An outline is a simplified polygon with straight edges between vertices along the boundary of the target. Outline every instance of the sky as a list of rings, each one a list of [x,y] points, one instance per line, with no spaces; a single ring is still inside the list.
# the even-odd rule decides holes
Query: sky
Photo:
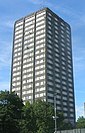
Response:
[[[42,0],[0,0],[0,90],[9,90],[10,86],[11,65],[12,54],[13,38],[13,30],[14,22],[18,19],[31,13],[43,8],[44,7],[48,7],[67,22],[71,25],[72,35],[72,47],[73,61],[74,79],[75,98],[76,114],[76,118],[78,118],[80,116],[84,115],[84,111],[85,93],[85,0]]]

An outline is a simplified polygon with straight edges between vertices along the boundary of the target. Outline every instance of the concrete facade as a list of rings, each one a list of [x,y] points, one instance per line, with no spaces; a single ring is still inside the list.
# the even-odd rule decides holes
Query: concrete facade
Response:
[[[13,48],[12,61],[11,82],[11,91],[15,91],[23,100],[25,103],[28,99],[30,103],[32,103],[39,98],[41,99],[52,104],[54,104],[54,95],[56,92],[56,103],[57,111],[62,112],[67,120],[69,120],[73,123],[75,123],[75,106],[74,93],[73,72],[72,54],[71,37],[71,29],[68,23],[67,23],[49,9],[47,8],[43,8],[45,9],[40,10],[25,17],[15,22],[14,29]]]

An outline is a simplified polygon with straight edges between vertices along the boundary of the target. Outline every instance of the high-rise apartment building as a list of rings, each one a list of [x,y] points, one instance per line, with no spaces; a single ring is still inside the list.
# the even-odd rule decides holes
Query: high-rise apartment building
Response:
[[[11,91],[15,91],[23,100],[24,102],[28,100],[31,103],[36,100],[40,98],[41,99],[52,104],[54,103],[54,96],[56,93],[56,99],[57,111],[63,112],[64,115],[66,119],[72,121],[70,122],[75,123],[75,108],[74,93],[73,72],[72,56],[71,37],[71,30],[69,24],[67,23],[49,9],[47,8],[43,8],[45,9],[40,10],[25,17],[15,22],[14,28],[13,49],[12,62],[11,83]]]

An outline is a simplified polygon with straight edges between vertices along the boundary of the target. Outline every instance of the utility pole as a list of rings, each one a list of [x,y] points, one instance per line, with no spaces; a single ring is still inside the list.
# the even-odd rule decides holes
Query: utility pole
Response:
[[[54,96],[54,112],[55,116],[53,116],[53,118],[55,122],[55,129],[54,133],[57,133],[57,118],[58,118],[56,114],[57,109],[56,108],[56,101],[57,93],[55,93]]]

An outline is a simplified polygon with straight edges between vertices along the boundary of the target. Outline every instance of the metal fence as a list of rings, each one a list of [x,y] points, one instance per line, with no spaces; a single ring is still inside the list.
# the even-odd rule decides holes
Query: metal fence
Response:
[[[61,131],[57,131],[57,133],[85,133],[85,129],[74,129],[72,130],[67,130]]]

